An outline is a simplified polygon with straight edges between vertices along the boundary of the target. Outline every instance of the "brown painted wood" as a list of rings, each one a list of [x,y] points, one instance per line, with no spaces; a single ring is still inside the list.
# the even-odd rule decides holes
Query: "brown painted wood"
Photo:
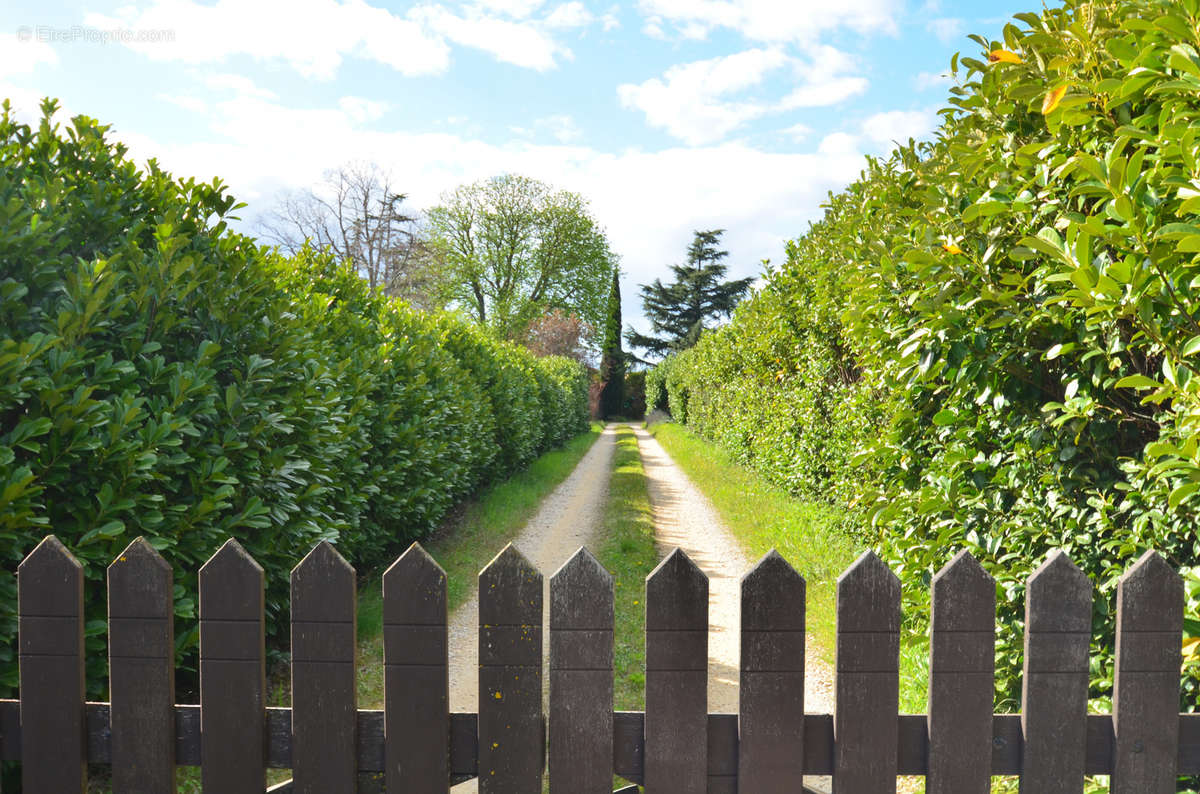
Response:
[[[328,542],[320,542],[291,572],[291,654],[293,761],[293,790],[299,794],[322,794],[326,792],[354,790],[357,771],[356,744],[356,688],[355,684],[356,572]]]
[[[614,712],[614,773],[636,783],[641,782],[645,715],[640,712]],[[1020,775],[1024,749],[1020,714],[997,714],[993,716],[993,751],[991,763],[992,775]],[[897,775],[923,775],[927,772],[928,734],[926,715],[899,715]],[[453,785],[477,776],[477,715],[470,713],[451,714],[451,781]],[[384,770],[384,712],[377,710],[359,710],[357,759],[361,788],[363,776],[378,777]],[[807,714],[805,736],[805,775],[830,775],[834,771],[833,716],[825,714]],[[1084,773],[1088,775],[1111,775],[1114,738],[1111,714],[1088,714],[1087,719],[1087,754]],[[286,770],[292,763],[291,708],[267,707],[267,766]],[[176,740],[175,751],[177,766],[200,765],[200,726],[199,705],[175,705]],[[87,757],[90,764],[111,764],[110,708],[108,703],[86,703]],[[1200,714],[1178,714],[1179,736],[1178,774],[1200,775]],[[20,701],[0,698],[0,760],[20,761]],[[720,769],[736,761],[733,748],[728,757],[710,758],[709,769]],[[714,746],[711,722],[729,719],[729,715],[710,714],[710,746],[729,747],[728,741]]]
[[[554,574],[550,581],[549,782],[551,792],[570,794],[610,794],[613,774],[613,643],[614,607],[613,579],[594,556],[581,547],[575,555]]]
[[[451,773],[450,718],[448,711],[448,674],[446,573],[418,544],[414,543],[383,575],[383,614],[385,681],[386,784],[388,792],[412,794],[445,794],[449,789]]]
[[[769,794],[791,794],[801,789],[804,763],[805,586],[805,580],[773,549],[741,581],[741,598],[739,710],[740,714],[738,783],[744,790]]]
[[[1029,578],[1026,591],[1025,650],[1021,715],[1024,743],[1020,789],[1031,794],[1049,791],[1082,794],[1087,744],[1087,709],[1089,670],[1089,649],[1092,614],[1092,589],[1090,580],[1063,552],[1055,550]]]
[[[716,713],[707,715],[707,794],[736,794],[739,789],[739,719],[737,714]],[[745,786],[742,790],[757,791]],[[798,792],[801,788],[795,788],[792,792]]]
[[[934,577],[932,586],[931,637],[929,698],[929,768],[926,786],[927,794],[988,794],[991,788],[992,725],[994,678],[995,581],[967,551],[961,551]]]
[[[614,738],[613,773],[635,784],[642,784],[644,780],[644,748],[645,716],[643,712],[616,711],[614,715]]]
[[[141,537],[133,541],[107,568],[111,718],[112,787],[114,794],[158,794],[175,791],[173,581],[171,566]]]
[[[1111,794],[1175,794],[1176,784],[1179,732],[1178,728],[1179,682],[1184,594],[1182,580],[1157,553],[1148,550],[1120,580],[1117,595],[1116,673],[1113,700],[1114,747]]]
[[[510,544],[481,571],[479,578],[479,791],[483,794],[527,794],[541,790],[544,764],[544,732],[542,712],[542,650],[543,576]]]
[[[835,794],[879,794],[895,791],[897,780],[899,633],[901,616],[899,580],[873,552],[867,551],[838,578],[837,589],[836,691],[834,770],[833,787]],[[809,719],[805,728],[810,732],[813,724]]]
[[[202,751],[201,776],[205,794],[262,794],[266,764],[265,731],[265,665],[263,603],[264,571],[234,539],[228,540],[199,571],[200,635],[200,676]]]
[[[48,536],[18,566],[18,611],[22,789],[29,794],[65,794],[86,790],[85,670],[83,636],[83,567],[52,534]]]
[[[646,663],[644,779],[647,794],[703,794],[707,789],[707,747],[708,581],[698,567],[679,549],[675,549],[646,579]]]

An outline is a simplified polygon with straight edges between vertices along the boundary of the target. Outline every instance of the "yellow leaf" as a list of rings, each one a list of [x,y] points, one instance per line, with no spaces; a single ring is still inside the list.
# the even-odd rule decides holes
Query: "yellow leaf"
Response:
[[[942,247],[947,253],[954,254],[964,254],[963,250],[956,244],[952,243],[943,243]]]
[[[1019,55],[1010,51],[1002,49],[998,49],[990,52],[988,56],[989,63],[1004,63],[1021,64],[1022,60]]]
[[[1049,91],[1044,98],[1042,108],[1043,115],[1047,115],[1056,109],[1065,95],[1067,90],[1067,85],[1064,84]]]
[[[1182,647],[1182,652],[1186,655],[1190,655],[1195,654],[1200,647],[1200,637],[1188,637],[1183,640]]]

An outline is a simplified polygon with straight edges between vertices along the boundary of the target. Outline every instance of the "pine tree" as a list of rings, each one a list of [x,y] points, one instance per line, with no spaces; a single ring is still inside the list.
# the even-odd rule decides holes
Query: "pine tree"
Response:
[[[614,268],[612,283],[609,299],[600,371],[602,386],[600,397],[600,411],[603,418],[609,418],[620,415],[624,396],[625,354],[622,349],[621,338],[622,317],[618,270]]]
[[[730,316],[734,308],[749,290],[753,277],[723,282],[727,267],[723,261],[729,253],[719,248],[720,237],[725,229],[697,231],[688,251],[686,264],[671,266],[676,278],[673,283],[664,285],[659,279],[641,287],[644,311],[653,328],[653,335],[642,335],[630,329],[625,338],[632,347],[644,348],[652,355],[661,357],[694,345],[709,321]]]

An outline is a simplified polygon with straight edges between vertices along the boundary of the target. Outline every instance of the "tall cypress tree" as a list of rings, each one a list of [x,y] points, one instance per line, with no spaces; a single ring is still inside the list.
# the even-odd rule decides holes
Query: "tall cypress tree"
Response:
[[[686,265],[672,265],[675,281],[665,285],[659,279],[641,287],[644,311],[653,328],[653,335],[642,335],[630,329],[626,337],[631,346],[646,349],[649,353],[660,357],[695,344],[708,321],[730,316],[734,308],[748,291],[753,278],[722,281],[728,267],[723,261],[729,253],[719,248],[720,238],[725,229],[696,231],[688,252]]]
[[[624,395],[625,356],[622,349],[621,334],[622,323],[619,278],[619,270],[614,267],[606,321],[600,372],[602,387],[600,398],[600,411],[603,418],[610,418],[621,414]]]

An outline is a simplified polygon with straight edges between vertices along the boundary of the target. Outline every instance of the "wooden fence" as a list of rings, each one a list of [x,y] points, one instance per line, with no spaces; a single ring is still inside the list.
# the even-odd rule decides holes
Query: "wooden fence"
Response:
[[[1175,794],[1177,775],[1200,773],[1200,715],[1178,714],[1183,594],[1180,577],[1150,551],[1124,576],[1118,590],[1116,685],[1113,715],[1086,714],[1092,598],[1090,582],[1062,553],[1053,553],[1028,581],[1022,714],[992,714],[995,583],[968,553],[959,554],[933,580],[929,715],[898,715],[900,582],[877,557],[867,552],[839,578],[837,588],[836,713],[804,714],[805,582],[779,555],[771,553],[742,579],[740,713],[707,713],[708,581],[678,549],[646,579],[646,713],[613,712],[613,584],[608,572],[583,548],[551,578],[548,732],[543,717],[543,577],[510,545],[479,576],[479,714],[448,712],[446,576],[415,543],[383,576],[385,709],[358,710],[355,698],[355,572],[328,543],[317,546],[291,573],[292,708],[265,707],[263,571],[235,541],[229,541],[199,571],[201,704],[173,705],[172,569],[143,540],[134,541],[108,568],[110,703],[84,703],[82,567],[52,535],[19,566],[20,700],[0,701],[0,758],[21,761],[25,793],[64,794],[85,790],[86,763],[111,765],[113,792],[173,792],[176,765],[199,766],[205,792],[263,792],[266,767],[293,770],[289,790],[308,794],[379,790],[417,794],[445,793],[451,784],[477,777],[482,794],[539,794],[547,756],[551,791],[591,794],[611,791],[614,772],[654,794],[798,792],[802,775],[831,775],[838,794],[894,793],[898,775],[924,775],[932,794],[987,793],[991,775],[1020,775],[1022,792],[1082,792],[1084,775],[1105,774],[1117,794]]]

